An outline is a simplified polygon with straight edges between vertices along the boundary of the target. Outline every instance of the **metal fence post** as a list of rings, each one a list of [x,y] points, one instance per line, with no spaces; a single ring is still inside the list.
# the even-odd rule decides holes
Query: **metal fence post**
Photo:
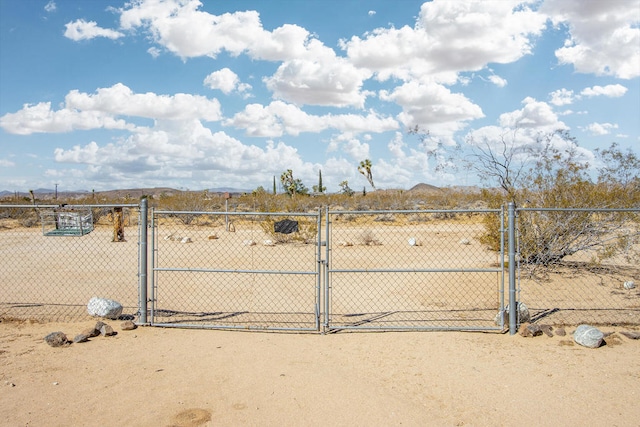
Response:
[[[516,333],[517,323],[517,312],[518,310],[516,302],[516,272],[515,249],[515,206],[513,202],[508,203],[508,265],[509,285],[509,329],[510,335],[514,335]]]
[[[147,198],[142,198],[140,205],[140,239],[139,286],[139,323],[143,324],[147,324],[147,303],[148,299],[147,294],[148,285],[147,276],[147,265],[148,251],[147,247],[148,227],[148,203]]]

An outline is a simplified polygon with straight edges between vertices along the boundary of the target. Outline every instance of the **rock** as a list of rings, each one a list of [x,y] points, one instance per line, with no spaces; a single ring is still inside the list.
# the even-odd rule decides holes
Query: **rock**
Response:
[[[518,324],[528,323],[531,320],[530,313],[527,307],[524,303],[520,302],[521,303],[517,303],[518,310],[516,319]],[[509,305],[507,305],[502,313],[499,312],[496,316],[494,320],[496,325],[500,325],[501,315],[503,316],[504,321],[504,325],[509,325]]]
[[[542,331],[541,327],[536,324],[525,323],[520,326],[519,334],[524,337],[533,337],[537,336],[542,335],[543,331]]]
[[[625,281],[623,285],[624,289],[629,290],[630,290],[635,288],[635,284],[634,281]]]
[[[74,343],[80,343],[87,342],[89,338],[89,336],[85,334],[81,333],[81,334],[76,335],[73,340]]]
[[[90,300],[87,306],[87,310],[89,315],[97,317],[103,317],[111,319],[116,319],[122,314],[123,306],[118,302],[113,300],[102,298],[94,297],[90,299]]]
[[[353,242],[347,241],[340,241],[339,243],[338,241],[338,246],[346,247],[353,246]]]
[[[121,328],[123,331],[127,331],[136,329],[137,327],[135,323],[131,321],[126,321],[121,324]]]
[[[459,243],[462,245],[470,245],[471,243],[469,239],[465,238],[464,238],[459,241]]]
[[[600,347],[602,343],[604,338],[604,334],[598,329],[589,325],[583,324],[579,325],[573,335],[574,340],[576,343],[589,348],[596,348]]]
[[[548,336],[549,337],[553,337],[553,328],[551,325],[541,324],[539,326],[542,332]]]
[[[66,335],[62,332],[54,332],[47,335],[44,339],[46,343],[53,347],[61,347],[70,344],[69,340],[68,340]]]
[[[88,338],[92,338],[98,336],[100,333],[98,327],[97,330],[94,326],[94,328],[88,328],[84,330],[79,334],[82,335],[86,335]],[[98,322],[101,323],[102,325],[102,322]]]
[[[268,240],[268,239],[263,241],[263,246],[275,246],[275,244],[272,240]]]
[[[100,334],[103,336],[111,336],[116,334],[112,327],[109,325],[103,324],[100,329]]]
[[[640,332],[626,331],[621,331],[620,334],[630,339],[631,339],[635,340],[640,339]]]
[[[208,240],[215,240],[219,238],[219,237],[216,233],[212,234],[208,236]]]
[[[412,237],[408,239],[408,242],[409,246],[421,246],[421,244],[416,238]]]
[[[185,244],[186,243],[192,243],[192,239],[189,237],[185,237],[181,239],[180,242],[181,243]]]
[[[558,336],[566,336],[566,332],[564,328],[558,328],[555,330],[555,334]]]
[[[252,240],[244,240],[243,242],[243,246],[255,246],[256,244],[256,242]]]

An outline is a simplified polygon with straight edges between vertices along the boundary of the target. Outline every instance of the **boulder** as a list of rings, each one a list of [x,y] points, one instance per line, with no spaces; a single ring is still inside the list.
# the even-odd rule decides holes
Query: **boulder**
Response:
[[[117,319],[121,314],[123,310],[123,306],[118,302],[113,300],[102,298],[94,297],[90,299],[90,300],[87,306],[87,310],[90,316],[101,317],[112,319]]]
[[[67,337],[63,332],[54,332],[47,335],[44,339],[47,344],[53,347],[61,347],[70,344],[70,342]]]
[[[603,332],[596,328],[589,325],[583,324],[579,325],[573,335],[574,341],[579,344],[586,347],[591,348],[596,348],[600,347],[603,341],[604,337]]]

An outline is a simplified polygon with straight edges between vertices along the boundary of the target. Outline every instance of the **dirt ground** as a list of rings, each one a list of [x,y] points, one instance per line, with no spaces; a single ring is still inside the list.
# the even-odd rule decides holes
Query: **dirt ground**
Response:
[[[570,327],[566,336],[528,338],[492,333],[432,332],[344,333],[325,335],[193,330],[140,327],[132,331],[121,331],[121,321],[107,321],[118,334],[60,348],[49,347],[42,338],[52,331],[62,331],[71,338],[96,322],[92,320],[75,323],[0,322],[0,426],[95,426],[114,425],[137,426],[307,426],[324,425],[347,426],[508,426],[512,425],[569,426],[599,425],[616,426],[640,426],[640,357],[640,342],[621,336],[622,327],[602,327],[603,332],[613,332],[602,347],[590,350],[573,343]]]

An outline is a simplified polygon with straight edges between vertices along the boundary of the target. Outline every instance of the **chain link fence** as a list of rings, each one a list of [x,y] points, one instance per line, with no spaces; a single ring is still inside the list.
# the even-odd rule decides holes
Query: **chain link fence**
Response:
[[[138,313],[139,209],[136,205],[119,206],[103,205],[37,205],[33,206],[13,205],[0,205],[0,257],[2,265],[0,269],[0,318],[29,319],[43,321],[63,321],[80,320],[88,317],[87,303],[94,296],[118,300],[123,305],[125,314],[132,316]],[[114,238],[114,225],[118,225],[121,235]]]
[[[319,259],[320,213],[302,213],[182,212],[157,210],[152,212],[153,242],[152,273],[153,291],[151,297],[151,321],[153,325],[210,328],[290,330],[319,330],[320,268]]]
[[[504,251],[491,251],[480,241],[483,233],[483,217],[492,216],[501,224],[504,216],[501,210],[450,210],[422,211],[329,211],[327,215],[327,275],[325,319],[324,325],[328,330],[349,329],[426,329],[503,330],[504,324],[501,316],[496,324],[496,315],[504,309]]]
[[[151,245],[147,246],[146,203],[136,205],[0,205],[0,318],[70,321],[87,318],[86,304],[94,296],[121,301],[126,315],[138,317],[138,322],[166,326],[285,330],[333,331],[345,329],[417,329],[503,330],[517,323],[515,317],[506,324],[505,301],[527,305],[532,321],[557,325],[594,324],[640,324],[640,209],[577,209],[509,208],[509,228],[503,210],[331,211],[304,213],[269,213],[153,211]],[[487,224],[492,222],[498,237],[489,249],[486,240]],[[147,258],[151,259],[150,279],[147,291]]]
[[[533,322],[560,325],[572,325],[584,323],[599,325],[636,325],[640,324],[640,209],[561,209],[523,208],[517,210],[518,262],[518,300],[527,305]]]

